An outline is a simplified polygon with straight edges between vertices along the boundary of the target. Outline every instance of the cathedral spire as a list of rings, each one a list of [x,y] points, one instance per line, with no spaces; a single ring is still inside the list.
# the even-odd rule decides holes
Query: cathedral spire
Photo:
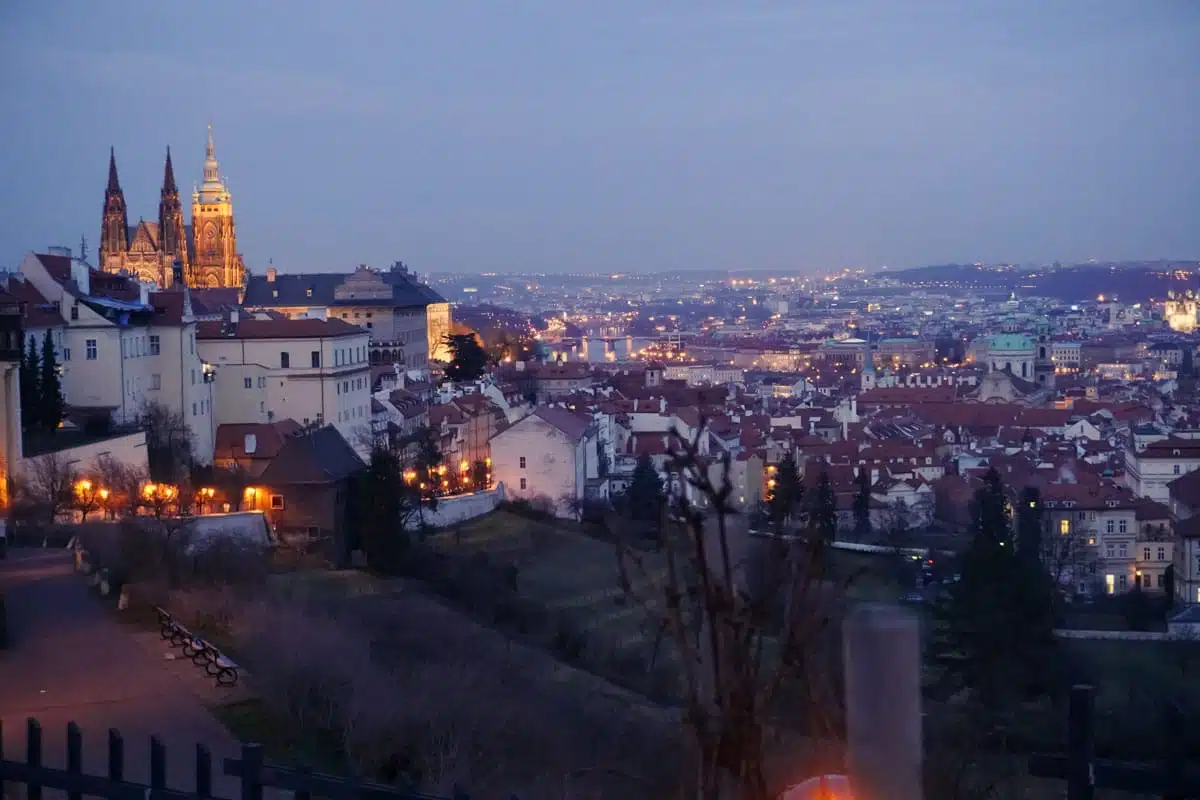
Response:
[[[228,199],[228,191],[221,181],[219,164],[216,158],[211,125],[209,125],[207,134],[206,155],[203,167],[203,181],[194,196],[202,202],[206,203],[221,202]]]
[[[163,187],[162,191],[164,195],[177,195],[178,191],[174,174],[170,150],[169,145],[166,152],[166,156]]]
[[[107,192],[112,193],[120,193],[121,191],[115,157],[115,147],[110,147],[110,162],[109,166]]]
[[[110,148],[110,158],[107,187],[105,193],[102,227],[99,249],[99,264],[103,268],[110,257],[118,257],[126,251],[128,246],[128,225],[126,205],[120,185],[115,159],[115,148]]]

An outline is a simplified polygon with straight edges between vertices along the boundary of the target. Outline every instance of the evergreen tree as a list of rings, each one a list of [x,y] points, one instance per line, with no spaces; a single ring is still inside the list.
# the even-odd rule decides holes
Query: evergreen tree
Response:
[[[38,419],[41,429],[52,434],[58,427],[62,419],[65,403],[61,387],[61,381],[58,371],[58,365],[50,331],[46,331],[43,342],[40,367],[40,377],[38,387],[38,398],[39,402]]]
[[[778,466],[774,476],[774,485],[769,488],[767,503],[768,517],[776,532],[781,531],[784,524],[800,507],[803,496],[803,487],[796,462],[792,454],[788,453]]]
[[[638,521],[653,524],[656,528],[665,498],[663,484],[649,455],[643,454],[638,458],[626,496],[631,517]]]
[[[838,525],[838,520],[836,500],[827,470],[822,470],[818,478],[816,489],[812,492],[808,511],[810,536],[827,544],[835,541]]]
[[[861,466],[857,474],[856,479],[857,490],[853,503],[853,509],[856,540],[861,542],[867,540],[871,533],[870,507],[871,503],[871,482],[870,473],[866,466]]]
[[[464,334],[447,334],[445,341],[452,354],[451,361],[445,367],[445,375],[454,382],[478,380],[487,369],[488,355],[473,332]]]
[[[397,574],[404,570],[410,550],[410,541],[405,525],[420,501],[403,479],[403,470],[396,455],[384,448],[373,448],[368,468],[357,477],[357,502],[353,504],[362,547],[368,567],[373,571],[384,574]]]
[[[1049,577],[1038,563],[1019,557],[1013,541],[1011,520],[1004,487],[998,472],[990,469],[972,504],[973,538],[962,559],[960,580],[951,587],[948,598],[936,609],[937,634],[935,640],[937,655],[953,688],[969,688],[984,707],[997,712],[1013,702],[1046,692],[1055,653],[1053,592]]]
[[[22,431],[32,431],[40,428],[39,405],[39,360],[34,337],[30,335],[27,349],[23,350],[20,366],[20,381],[22,424]]]
[[[1042,567],[1044,563],[1043,542],[1043,511],[1039,490],[1035,487],[1026,487],[1021,494],[1017,515],[1017,552],[1019,557],[1028,562],[1031,566]]]

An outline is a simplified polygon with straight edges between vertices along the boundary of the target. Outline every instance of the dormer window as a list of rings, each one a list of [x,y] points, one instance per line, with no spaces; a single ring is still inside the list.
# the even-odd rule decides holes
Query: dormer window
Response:
[[[313,291],[311,287],[310,287],[306,289],[306,296],[308,297],[312,297],[313,293]]]

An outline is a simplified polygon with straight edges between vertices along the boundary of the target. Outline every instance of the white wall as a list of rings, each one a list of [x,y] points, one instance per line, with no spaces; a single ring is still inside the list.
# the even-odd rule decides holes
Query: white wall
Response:
[[[79,474],[87,474],[94,470],[99,458],[109,456],[120,463],[148,472],[147,454],[145,432],[138,432],[117,436],[71,448],[64,449],[54,452],[59,459]],[[47,458],[50,453],[22,459],[17,473],[25,472],[33,462]]]
[[[205,360],[217,369],[217,383],[227,382],[218,391],[224,399],[243,389],[248,365],[260,371],[266,380],[264,403],[269,419],[277,421],[289,418],[301,423],[321,421],[335,426],[352,446],[358,446],[360,430],[369,430],[371,421],[370,398],[369,335],[364,329],[349,334],[318,338],[291,338],[257,339],[225,338],[201,339],[197,345]],[[246,414],[249,418],[218,418],[219,424],[261,421],[255,406],[222,399],[222,408],[229,408],[230,413]],[[319,353],[319,367],[312,367],[313,352]],[[282,353],[288,353],[289,367],[282,367]]]
[[[424,522],[433,527],[444,527],[478,517],[495,509],[505,498],[505,487],[501,484],[492,490],[447,498],[439,498],[437,509],[432,512],[424,510]],[[414,514],[409,520],[408,529],[419,529],[420,518]]]
[[[582,497],[585,481],[586,455],[584,448],[589,440],[585,437],[579,442],[572,442],[557,428],[535,415],[531,415],[491,439],[492,474],[495,481],[504,484],[508,497],[530,499],[544,495],[559,506],[556,513],[567,517],[571,510],[561,502],[563,497]],[[521,458],[525,458],[525,466],[521,466]]]

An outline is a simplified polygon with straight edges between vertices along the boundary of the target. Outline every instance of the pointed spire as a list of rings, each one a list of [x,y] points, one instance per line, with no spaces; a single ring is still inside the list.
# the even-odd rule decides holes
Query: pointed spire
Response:
[[[170,150],[168,145],[166,155],[163,189],[164,195],[171,194],[177,194],[178,192],[174,174]]]
[[[213,139],[211,122],[207,127],[207,134],[206,157],[207,160],[215,160],[215,149]]]
[[[110,146],[110,159],[108,181],[107,191],[111,193],[118,193],[121,191],[115,159],[115,148]]]

